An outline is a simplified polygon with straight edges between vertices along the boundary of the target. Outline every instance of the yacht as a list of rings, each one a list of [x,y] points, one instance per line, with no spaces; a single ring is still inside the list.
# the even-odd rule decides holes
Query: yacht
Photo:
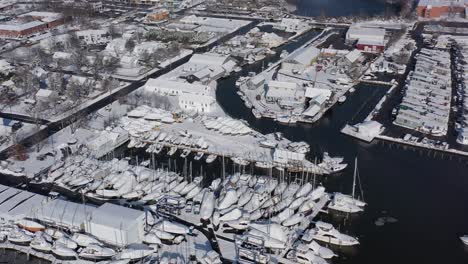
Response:
[[[460,239],[465,245],[468,245],[468,235],[463,235],[465,236],[461,236]]]
[[[185,158],[189,155],[191,151],[188,149],[184,149],[182,154],[180,156],[181,158]]]
[[[153,244],[162,245],[162,242],[160,238],[154,233],[152,233],[150,232],[145,235],[143,239],[143,242],[147,244]]]
[[[155,250],[155,249],[151,247],[147,246],[143,244],[130,244],[128,247],[122,250],[119,255],[120,259],[139,260],[147,257],[156,251]]]
[[[347,99],[346,96],[342,96],[338,98],[338,102],[340,103],[344,103],[346,100]]]
[[[176,153],[177,149],[177,147],[171,147],[167,154],[170,156],[174,155]]]
[[[36,232],[45,230],[45,226],[34,221],[25,219],[23,219],[16,222],[16,224],[20,227],[28,231],[32,232]]]
[[[18,228],[15,228],[10,231],[8,235],[8,241],[14,244],[23,245],[27,245],[32,241],[33,237],[32,237],[24,232],[24,231]]]
[[[220,256],[216,251],[212,250],[208,252],[206,254],[200,261],[202,264],[222,264],[222,262]]]
[[[53,255],[60,259],[65,260],[75,260],[76,258],[76,252],[61,243],[55,243],[51,250]]]
[[[209,164],[213,162],[215,159],[216,161],[217,156],[213,154],[210,154],[206,159],[206,163]]]
[[[74,241],[66,236],[62,236],[62,237],[58,239],[55,241],[56,243],[66,247],[70,249],[75,250],[78,246],[78,244]]]
[[[199,160],[203,157],[204,153],[202,152],[197,152],[197,153],[194,158],[194,160],[198,161]]]
[[[30,243],[30,247],[37,251],[47,253],[51,252],[52,248],[52,244],[46,241],[46,239],[40,233],[36,233],[36,236],[32,239]]]
[[[325,259],[330,259],[336,256],[336,255],[333,251],[326,247],[322,246],[318,243],[316,241],[312,241],[306,245],[315,254]]]
[[[287,259],[292,260],[296,263],[303,264],[327,264],[329,263],[319,256],[315,255],[313,252],[309,251],[303,252],[299,250],[294,250],[294,249],[290,251],[289,251],[287,255],[286,256]]]
[[[345,234],[341,233],[337,230],[331,224],[320,221],[315,222],[315,228],[309,230],[307,234],[303,236],[303,240],[309,242],[313,239],[327,243],[336,245],[341,246],[349,246],[358,245],[359,241],[355,238]]]
[[[71,239],[75,242],[81,247],[86,247],[91,244],[99,245],[103,245],[102,244],[100,241],[93,237],[89,235],[81,233],[74,233]]]
[[[99,246],[101,245],[94,244],[90,244],[84,248],[79,252],[78,256],[82,259],[94,261],[101,260],[109,259],[116,255],[116,251],[110,248]]]
[[[349,90],[350,93],[353,93],[357,90],[353,87],[351,87]]]

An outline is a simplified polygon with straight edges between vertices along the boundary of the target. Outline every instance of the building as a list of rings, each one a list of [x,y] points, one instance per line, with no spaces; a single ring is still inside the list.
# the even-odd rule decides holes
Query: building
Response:
[[[47,12],[42,12],[34,11],[32,12],[26,13],[18,16],[13,20],[0,24],[0,37],[13,38],[20,38],[27,37],[34,34],[45,31],[49,29],[54,28],[61,25],[65,23],[68,19],[59,13]]]
[[[55,91],[47,89],[39,89],[35,96],[36,101],[40,103],[50,103],[54,101],[58,98],[58,93]]]
[[[386,42],[385,38],[386,30],[382,28],[373,27],[362,25],[355,24],[351,25],[346,34],[346,41],[349,43],[355,43],[357,49],[362,50],[368,52],[383,52],[385,48]]]
[[[423,18],[432,19],[451,16],[451,15],[464,16],[466,17],[466,11],[468,7],[468,0],[420,0],[416,9],[419,18]]]
[[[93,210],[85,224],[85,231],[102,241],[117,246],[125,246],[132,243],[138,243],[142,241],[144,234],[146,216],[144,212],[137,210],[116,205],[110,203],[106,203],[95,210]]]
[[[0,219],[2,222],[15,221],[32,216],[35,214],[37,208],[38,208],[45,202],[47,197],[29,192],[6,186],[0,184]]]
[[[204,95],[190,94],[183,94],[179,96],[179,107],[185,111],[202,113],[211,112],[213,109],[214,104],[215,106],[215,99],[211,96]]]
[[[76,31],[75,33],[79,40],[83,42],[84,44],[89,45],[102,45],[107,43],[110,41],[110,37],[107,31],[107,30],[98,29],[96,30],[88,30]]]
[[[146,83],[144,87],[144,91],[151,93],[156,93],[162,95],[174,96],[178,96],[184,94],[184,93],[188,94],[207,95],[211,93],[211,88],[206,85],[196,84],[184,82],[169,80],[162,78],[158,78],[156,79],[149,79]]]
[[[87,144],[88,148],[90,149],[91,155],[95,157],[95,158],[99,158],[105,155],[126,142],[129,138],[128,132],[124,131],[113,131],[103,130],[99,136]]]
[[[147,22],[158,22],[166,20],[169,18],[169,11],[166,9],[158,9],[153,12],[149,14],[147,14],[146,19]]]
[[[272,103],[279,102],[283,100],[288,101],[293,101],[297,99],[296,96],[296,92],[298,88],[298,84],[293,82],[273,81],[273,80],[268,83],[268,88],[266,94],[266,98],[267,102]]]

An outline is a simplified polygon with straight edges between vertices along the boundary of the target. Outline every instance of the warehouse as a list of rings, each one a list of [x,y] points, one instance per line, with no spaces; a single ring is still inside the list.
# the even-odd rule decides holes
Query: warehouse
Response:
[[[464,0],[420,0],[416,9],[419,18],[437,18],[446,17],[450,15],[466,16],[466,9],[468,6],[468,1]]]
[[[145,221],[145,212],[120,206],[109,203],[106,203],[91,213],[89,219],[85,225],[85,230],[86,232],[107,243],[118,246],[125,246],[132,243],[137,243],[142,241],[144,235]]]
[[[386,30],[382,28],[371,27],[367,27],[363,25],[353,24],[349,29],[346,34],[346,41],[349,43],[356,43],[356,48],[368,52],[383,52],[385,47],[386,42],[385,38]]]

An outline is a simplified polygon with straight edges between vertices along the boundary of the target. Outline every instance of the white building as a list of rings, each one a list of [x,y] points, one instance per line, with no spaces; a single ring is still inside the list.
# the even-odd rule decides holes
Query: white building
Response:
[[[205,95],[210,95],[212,90],[210,86],[205,85],[182,82],[178,81],[174,81],[162,78],[158,78],[156,79],[149,79],[146,83],[144,87],[144,91],[151,93],[156,93],[162,95],[175,96],[179,96],[185,93],[190,94]]]
[[[266,93],[266,100],[271,103],[276,102],[283,100],[292,101],[297,99],[296,96],[296,91],[298,87],[298,84],[293,82],[271,81],[268,84],[268,89]]]
[[[104,130],[100,134],[99,136],[87,144],[87,145],[91,152],[91,155],[97,158],[99,158],[110,152],[116,148],[121,145],[129,139],[128,133],[124,131],[120,132]]]
[[[179,96],[179,106],[185,111],[195,112],[199,112],[203,113],[212,111],[215,103],[215,99],[211,96],[204,95],[190,94],[183,94]]]
[[[112,204],[110,203],[106,203],[92,212],[88,220],[85,224],[85,231],[102,241],[117,246],[125,246],[132,243],[138,243],[142,241],[144,235],[145,221],[145,213],[141,211]]]
[[[48,103],[52,102],[58,98],[58,93],[54,91],[46,89],[39,89],[35,96],[37,102],[44,103]]]
[[[102,45],[107,43],[110,41],[110,37],[107,31],[107,30],[98,29],[96,30],[84,30],[75,32],[76,36],[83,42],[87,45]]]

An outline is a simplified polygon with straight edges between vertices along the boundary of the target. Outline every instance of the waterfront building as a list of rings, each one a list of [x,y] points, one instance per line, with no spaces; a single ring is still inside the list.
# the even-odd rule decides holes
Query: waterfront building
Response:
[[[112,204],[110,203],[105,203],[96,210],[94,210],[90,213],[89,217],[85,223],[85,231],[90,234],[103,241],[112,245],[121,246],[125,246],[132,243],[138,243],[142,241],[144,236],[145,221],[146,217],[145,213],[141,211]]]
[[[356,48],[363,51],[370,52],[383,52],[385,48],[386,42],[385,38],[386,30],[382,28],[374,27],[367,26],[358,24],[351,25],[346,34],[346,41],[349,43],[356,43]]]

